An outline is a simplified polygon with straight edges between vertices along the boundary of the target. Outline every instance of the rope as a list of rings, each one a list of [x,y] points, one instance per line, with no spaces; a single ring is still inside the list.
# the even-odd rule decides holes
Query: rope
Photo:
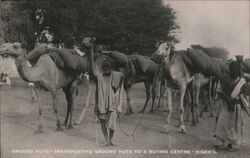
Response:
[[[144,112],[142,115],[135,126],[131,134],[129,134],[123,130],[122,125],[121,127],[121,122],[119,114],[118,117],[118,122],[120,130],[125,136],[130,137],[133,139],[133,142],[137,141],[135,139],[135,135],[136,131],[139,126],[141,122],[144,118]]]
[[[96,115],[95,119],[95,123],[96,135],[96,146],[99,146],[99,141],[98,128],[97,130],[98,126],[98,119]]]

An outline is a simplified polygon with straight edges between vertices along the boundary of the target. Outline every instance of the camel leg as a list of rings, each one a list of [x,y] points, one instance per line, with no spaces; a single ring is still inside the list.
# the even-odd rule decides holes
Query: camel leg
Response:
[[[184,116],[184,98],[186,89],[186,85],[184,83],[180,89],[180,127],[179,132],[184,133],[186,133],[186,131],[184,123],[184,118],[183,120]]]
[[[69,97],[68,95],[69,101],[68,99],[69,103],[68,103],[69,105],[69,124],[67,128],[69,129],[73,129],[72,120],[73,114],[74,102],[78,86],[78,80],[76,80],[72,82],[70,86],[69,93],[68,92]]]
[[[189,119],[190,113],[192,109],[192,100],[190,92],[190,90],[189,88],[186,92],[185,99],[186,97],[186,102],[188,103],[186,107],[188,112],[187,114],[186,121],[189,122]]]
[[[167,96],[168,100],[167,98],[168,103],[167,106],[168,104],[167,113],[167,123],[163,128],[163,132],[168,133],[169,133],[170,126],[171,116],[173,111],[172,104],[172,92],[171,88],[170,88],[165,85],[165,89],[167,93]]]
[[[164,95],[165,89],[164,91],[164,86],[162,86],[162,80],[158,80],[157,85],[156,83],[155,98],[155,103],[156,101],[155,105],[157,105],[155,110],[161,109],[160,108],[161,99]]]
[[[167,99],[168,95],[168,92],[166,88],[164,87],[163,97],[163,101],[164,111],[167,112],[168,112],[168,108],[167,103],[168,97]]]
[[[89,106],[90,96],[92,93],[93,89],[95,85],[93,83],[89,83],[88,93],[87,96],[85,105],[84,109],[83,109],[81,114],[78,119],[75,123],[76,125],[80,125],[82,120],[83,120],[83,118],[88,107]]]
[[[69,88],[67,87],[68,88],[63,88],[63,90],[65,94],[67,102],[67,111],[64,123],[62,124],[65,126],[67,126],[68,123],[68,119],[70,111],[69,108],[70,110],[70,106],[71,102],[70,104],[71,100],[70,102],[70,97],[68,93],[69,93]]]
[[[36,96],[37,103],[39,108],[39,121],[38,128],[35,132],[35,134],[38,134],[43,133],[43,118],[42,111],[43,113],[41,103],[40,94],[38,94],[40,90],[39,88],[35,88],[34,86],[34,92]]]
[[[140,113],[144,113],[147,106],[149,100],[151,96],[150,85],[150,83],[148,82],[144,82],[144,83],[146,90],[146,100],[142,110],[141,109]]]
[[[53,109],[55,113],[57,121],[57,131],[63,131],[63,130],[61,126],[61,122],[58,115],[58,111],[57,107],[59,104],[58,98],[57,95],[57,91],[56,90],[52,90],[51,93],[53,101]]]
[[[214,86],[210,85],[209,90],[209,101],[210,113],[209,117],[214,117],[212,105],[213,103],[212,95],[212,91],[214,91],[214,87],[213,89]],[[217,90],[218,82],[215,81],[215,86]],[[212,77],[210,77],[211,82],[210,80],[211,83],[212,81]]]
[[[158,104],[157,102],[158,105],[158,108],[160,108],[161,98],[164,98],[165,92],[166,91],[164,86],[161,85],[160,87],[160,91],[159,94],[160,92],[159,96],[160,95],[158,100]],[[164,110],[165,111],[166,106],[164,105],[167,105],[163,103],[164,108],[163,106]]]
[[[133,113],[130,102],[130,97],[131,93],[130,95],[131,91],[131,86],[126,86],[124,87],[127,97],[127,110],[126,115],[128,115],[133,114]]]
[[[161,81],[159,80],[157,80],[155,91],[155,103],[156,101],[155,106],[156,104],[156,109],[154,110],[158,110],[160,107],[160,100],[162,96],[161,90],[162,92]]]
[[[200,89],[200,88],[197,84],[195,95],[195,102],[194,106],[195,110],[195,116],[196,120],[193,120],[193,125],[196,125],[196,122],[199,123],[199,118],[198,114],[199,116],[199,111],[198,107],[199,103]]]
[[[33,101],[37,100],[37,96],[35,90],[35,85],[32,85],[31,87],[32,101]]]
[[[156,103],[159,99],[159,96],[156,100],[156,92],[157,94],[155,87],[152,87],[152,106],[150,112],[153,113],[155,109],[154,106],[155,108],[155,101]],[[150,97],[149,98],[150,100]],[[156,104],[157,106],[157,103]]]
[[[196,125],[195,118],[196,114],[195,116],[195,104],[194,106],[195,102],[195,97],[194,99],[195,94],[195,90],[194,86],[196,86],[192,83],[190,83],[187,90],[189,92],[190,98],[190,109],[188,110],[191,110],[192,116],[192,123],[194,127]]]

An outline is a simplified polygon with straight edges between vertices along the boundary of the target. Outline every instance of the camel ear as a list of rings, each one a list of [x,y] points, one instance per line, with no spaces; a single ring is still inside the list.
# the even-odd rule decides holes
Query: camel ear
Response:
[[[160,45],[161,43],[162,45],[163,41],[157,41],[155,45],[155,46],[157,49]]]
[[[158,40],[155,44],[155,47],[158,48],[159,46],[159,42]]]

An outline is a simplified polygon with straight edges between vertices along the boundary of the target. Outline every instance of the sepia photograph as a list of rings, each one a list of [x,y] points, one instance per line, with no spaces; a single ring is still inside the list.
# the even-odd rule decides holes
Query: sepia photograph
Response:
[[[1,158],[146,158],[193,158],[250,158],[250,0],[31,0],[0,0],[0,7],[0,150]]]

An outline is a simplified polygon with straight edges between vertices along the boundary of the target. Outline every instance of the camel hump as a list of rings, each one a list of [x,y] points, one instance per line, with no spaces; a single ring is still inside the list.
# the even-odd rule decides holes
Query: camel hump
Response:
[[[157,66],[155,62],[148,57],[147,57],[140,55],[131,55],[130,58],[132,62],[133,63],[136,70],[137,71],[144,74],[152,74],[150,73],[154,74],[157,68]]]

